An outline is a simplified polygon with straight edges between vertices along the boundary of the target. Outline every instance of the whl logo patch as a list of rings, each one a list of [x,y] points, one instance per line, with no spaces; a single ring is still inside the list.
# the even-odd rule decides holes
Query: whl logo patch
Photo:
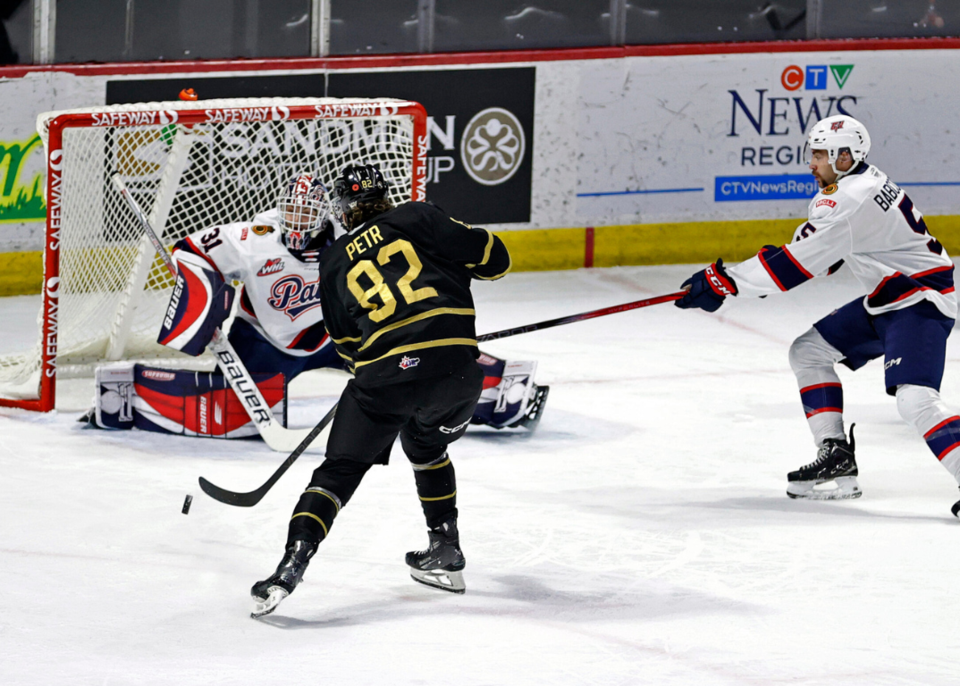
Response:
[[[414,367],[418,366],[421,358],[412,358],[405,356],[403,356],[399,364],[399,367],[404,370]]]
[[[284,271],[284,264],[282,258],[272,258],[267,260],[257,273],[258,276],[266,276]]]

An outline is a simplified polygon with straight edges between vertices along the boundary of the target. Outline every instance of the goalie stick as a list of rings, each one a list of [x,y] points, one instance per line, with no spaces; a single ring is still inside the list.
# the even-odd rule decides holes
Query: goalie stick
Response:
[[[209,348],[214,354],[228,382],[242,403],[244,408],[266,444],[272,449],[279,452],[287,452],[300,448],[305,438],[311,433],[311,429],[301,429],[293,430],[285,428],[277,421],[266,401],[225,335],[217,327],[209,344]],[[158,254],[171,274],[176,280],[177,271],[172,259],[164,247],[142,210],[125,185],[117,171],[110,176],[112,181],[133,213]]]
[[[220,502],[241,507],[250,507],[257,504],[277,481],[298,458],[332,420],[337,408],[336,403],[293,452],[265,483],[254,491],[239,493],[223,489],[200,477],[199,482],[201,489],[209,496]],[[677,300],[685,295],[686,291],[679,292],[595,310],[482,335],[477,337],[478,342],[493,340],[576,322],[616,313]]]

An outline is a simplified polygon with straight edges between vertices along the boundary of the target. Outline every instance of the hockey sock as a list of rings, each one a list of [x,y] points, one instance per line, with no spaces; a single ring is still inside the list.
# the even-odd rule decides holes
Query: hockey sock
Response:
[[[418,463],[411,461],[414,472],[418,493],[428,527],[432,529],[440,525],[448,518],[457,516],[456,503],[456,483],[454,467],[448,455],[445,452],[442,456],[426,463]]]
[[[308,541],[316,544],[322,541],[328,534],[338,513],[348,502],[371,465],[347,460],[331,460],[327,459],[315,471],[309,486],[300,497],[289,524],[287,546],[296,540]]]
[[[903,419],[912,425],[925,440],[929,448],[947,470],[960,482],[960,416],[950,411],[942,401],[938,392],[932,388],[907,384],[902,384],[897,389],[896,395],[898,409]]]
[[[793,342],[789,354],[789,360],[797,379],[803,409],[814,437],[815,444],[820,448],[826,439],[832,438],[845,439],[842,414],[843,410],[843,394],[840,379],[834,369],[834,365],[843,355],[827,342],[816,329],[812,328]]]

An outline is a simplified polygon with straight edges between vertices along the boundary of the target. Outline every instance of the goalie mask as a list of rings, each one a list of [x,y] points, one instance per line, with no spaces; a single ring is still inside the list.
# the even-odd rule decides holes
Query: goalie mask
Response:
[[[387,198],[389,187],[377,166],[369,165],[347,165],[334,183],[332,197],[332,205],[337,218],[347,231],[376,214],[371,214],[371,210],[375,211],[378,205],[383,204],[382,212],[391,207]]]
[[[830,164],[838,179],[853,171],[868,155],[871,145],[870,137],[864,125],[854,118],[844,115],[837,115],[820,120],[810,131],[804,149],[804,161],[809,164],[814,150],[826,150]],[[841,171],[835,165],[842,151],[848,151],[854,164],[848,171]]]
[[[285,190],[278,199],[277,204],[283,244],[293,252],[300,252],[306,249],[310,242],[323,231],[329,208],[327,197],[327,190],[321,182],[314,178],[312,174],[302,173],[292,179]]]

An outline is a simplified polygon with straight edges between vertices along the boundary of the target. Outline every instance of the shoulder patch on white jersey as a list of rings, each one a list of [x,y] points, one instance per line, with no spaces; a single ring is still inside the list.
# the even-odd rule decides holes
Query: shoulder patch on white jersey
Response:
[[[830,195],[834,193],[838,190],[838,184],[830,184],[822,189],[820,192],[825,195]]]
[[[274,227],[267,225],[256,225],[251,227],[254,234],[261,236],[265,235],[274,231]]]

